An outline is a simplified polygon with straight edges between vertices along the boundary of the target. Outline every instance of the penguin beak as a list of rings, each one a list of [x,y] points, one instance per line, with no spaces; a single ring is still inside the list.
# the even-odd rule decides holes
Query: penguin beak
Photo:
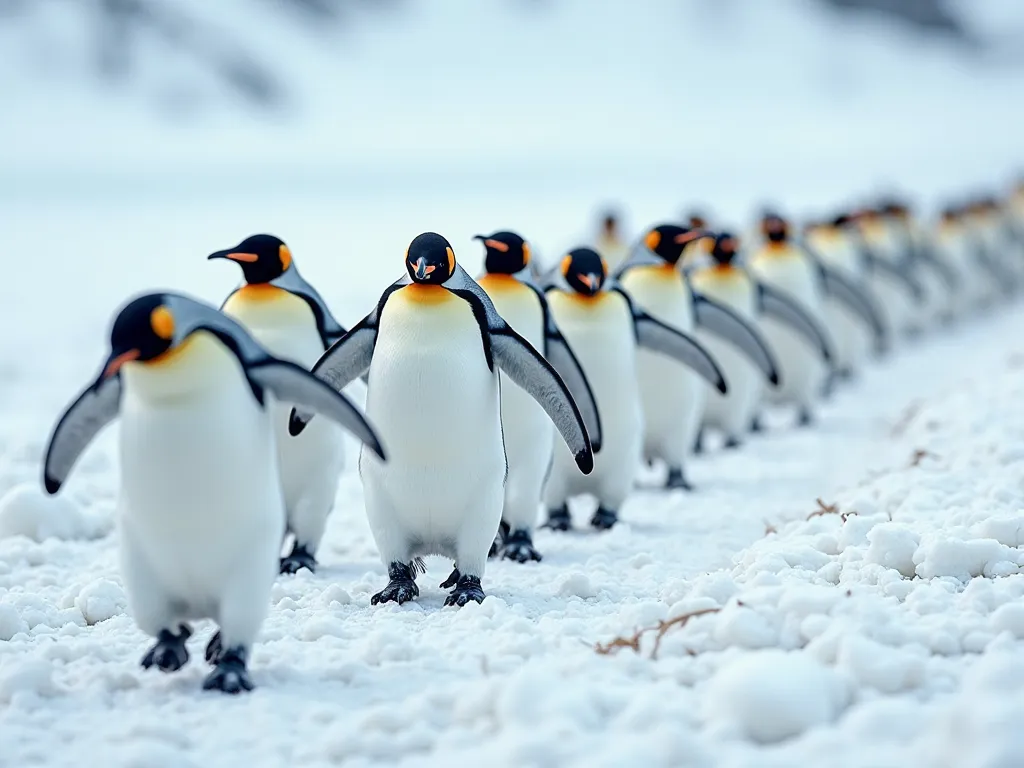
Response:
[[[208,260],[218,259],[222,258],[232,260],[237,262],[254,263],[259,260],[258,255],[250,253],[238,252],[229,249],[212,253],[208,256]]]
[[[675,244],[684,245],[705,238],[714,237],[714,235],[706,230],[702,229],[693,229],[685,233],[680,234],[675,237]]]
[[[102,379],[109,379],[118,373],[124,364],[138,359],[141,355],[140,349],[132,349],[123,353],[117,354],[112,353],[106,364],[102,375]]]
[[[432,265],[428,265],[425,257],[420,257],[415,264],[414,275],[416,279],[421,280],[425,279],[429,275],[437,268]]]

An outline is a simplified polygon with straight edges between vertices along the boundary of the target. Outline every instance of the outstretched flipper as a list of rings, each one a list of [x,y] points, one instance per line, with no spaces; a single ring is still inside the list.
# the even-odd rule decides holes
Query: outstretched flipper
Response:
[[[763,283],[757,283],[758,310],[766,316],[786,325],[807,340],[819,353],[825,362],[831,363],[833,358],[832,347],[827,333],[813,316],[808,313],[801,305],[784,293]]]
[[[635,330],[638,346],[670,357],[690,368],[722,394],[726,394],[729,389],[718,365],[708,351],[693,337],[658,320],[652,316],[634,307],[633,313]]]
[[[873,334],[875,350],[881,353],[887,346],[886,329],[881,310],[873,297],[845,275],[819,262],[818,266],[824,293],[845,306],[864,321],[870,328]]]
[[[107,378],[101,373],[100,377],[80,394],[59,419],[49,440],[44,462],[44,485],[46,492],[52,495],[58,492],[78,459],[99,432],[118,417],[121,394],[120,374]]]
[[[593,448],[581,413],[566,385],[549,362],[542,357],[527,341],[506,324],[505,328],[491,333],[492,354],[500,370],[535,399],[549,416],[574,456],[578,467],[585,474],[589,474],[594,468]]]
[[[776,361],[767,343],[757,329],[745,319],[729,307],[700,294],[694,293],[693,300],[695,321],[697,325],[731,343],[755,365],[772,385],[778,385],[779,379]]]

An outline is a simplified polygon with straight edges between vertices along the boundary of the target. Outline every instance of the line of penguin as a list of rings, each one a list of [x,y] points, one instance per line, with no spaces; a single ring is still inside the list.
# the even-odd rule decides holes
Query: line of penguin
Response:
[[[204,654],[212,668],[202,687],[232,693],[253,689],[247,663],[278,574],[313,569],[344,461],[342,430],[362,443],[358,461],[368,520],[389,579],[371,604],[415,600],[425,555],[441,555],[454,560],[446,606],[484,600],[481,581],[489,555],[522,563],[542,559],[532,540],[540,506],[546,510],[545,528],[570,530],[569,501],[584,494],[597,499],[589,525],[599,531],[614,527],[642,460],[667,466],[665,489],[691,489],[685,467],[710,428],[721,432],[729,449],[760,428],[759,413],[768,401],[792,404],[799,424],[812,424],[817,399],[899,338],[950,321],[1024,284],[1024,188],[1022,184],[1008,200],[980,199],[944,211],[935,230],[926,229],[899,200],[809,224],[798,237],[783,216],[767,211],[752,233],[711,232],[702,218],[652,227],[628,250],[616,238],[612,219],[598,248],[576,247],[548,270],[540,270],[526,240],[509,230],[477,236],[485,252],[483,275],[476,281],[458,264],[451,244],[438,233],[421,233],[407,248],[402,277],[386,288],[368,315],[346,331],[318,292],[300,275],[287,244],[270,234],[255,235],[208,257],[236,262],[244,280],[219,309],[182,294],[161,292],[134,297],[116,313],[100,373],[65,410],[51,433],[42,468],[45,490],[55,495],[96,434],[119,416],[120,484],[118,503],[120,567],[133,620],[155,640],[141,664],[171,673],[187,664],[191,622],[211,618],[218,627]],[[358,378],[366,387],[365,414],[341,392]]]

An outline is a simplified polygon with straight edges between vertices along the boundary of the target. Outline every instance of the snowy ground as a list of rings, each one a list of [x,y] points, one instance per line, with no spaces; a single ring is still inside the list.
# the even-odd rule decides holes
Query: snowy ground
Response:
[[[201,663],[169,678],[138,668],[148,642],[127,617],[117,572],[111,514],[118,470],[111,454],[115,428],[85,458],[67,489],[67,503],[42,520],[4,513],[0,532],[30,534],[0,538],[0,765],[271,766],[298,764],[514,765],[959,766],[1012,766],[1024,751],[1021,740],[1024,616],[1022,477],[1024,473],[1024,354],[1019,337],[1024,309],[1003,307],[899,349],[824,406],[815,429],[795,432],[780,413],[773,431],[732,454],[713,453],[691,467],[700,492],[690,495],[638,491],[623,511],[624,522],[608,535],[540,533],[541,565],[491,564],[485,578],[488,601],[459,610],[442,608],[445,563],[431,560],[420,601],[400,608],[368,606],[385,578],[363,515],[359,480],[349,471],[341,483],[318,574],[280,579],[252,667],[258,691],[235,698],[200,693]],[[61,405],[100,362],[109,313],[128,293],[155,285],[174,285],[216,301],[238,278],[201,257],[266,222],[292,240],[298,263],[349,323],[361,315],[399,266],[395,243],[411,236],[350,208],[334,219],[323,207],[226,207],[211,218],[201,206],[95,208],[81,203],[69,208],[14,208],[6,238],[11,253],[34,255],[19,262],[20,280],[0,283],[1,318],[18,332],[0,336],[0,491],[38,480],[41,445]],[[419,212],[401,211],[411,230],[436,215],[470,267],[479,258],[464,238],[493,212],[440,199]],[[594,646],[695,609],[722,608],[667,632],[655,661],[649,634],[640,648],[601,656]],[[368,248],[374,231],[389,239],[388,249],[337,254],[325,247],[339,232]],[[542,231],[556,231],[563,208],[529,222]],[[191,643],[194,662],[210,632],[204,626]],[[818,497],[837,512],[816,515]]]

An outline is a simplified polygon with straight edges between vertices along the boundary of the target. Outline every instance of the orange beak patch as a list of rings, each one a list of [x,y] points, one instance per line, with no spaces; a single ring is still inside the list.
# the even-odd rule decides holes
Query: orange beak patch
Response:
[[[115,375],[125,363],[136,360],[141,356],[141,352],[137,349],[133,349],[119,355],[109,362],[104,372],[104,378],[109,378]]]
[[[237,252],[228,254],[226,258],[239,262],[254,263],[259,261],[259,256],[251,253]]]
[[[508,252],[509,248],[508,244],[494,239],[485,239],[484,244],[489,248],[491,248],[500,252]]]
[[[596,276],[592,275],[579,275],[580,281],[584,283],[589,288],[595,291],[599,284],[599,280]]]
[[[690,232],[684,233],[677,235],[674,239],[676,244],[683,245],[708,236],[706,233],[698,231],[692,231]]]

